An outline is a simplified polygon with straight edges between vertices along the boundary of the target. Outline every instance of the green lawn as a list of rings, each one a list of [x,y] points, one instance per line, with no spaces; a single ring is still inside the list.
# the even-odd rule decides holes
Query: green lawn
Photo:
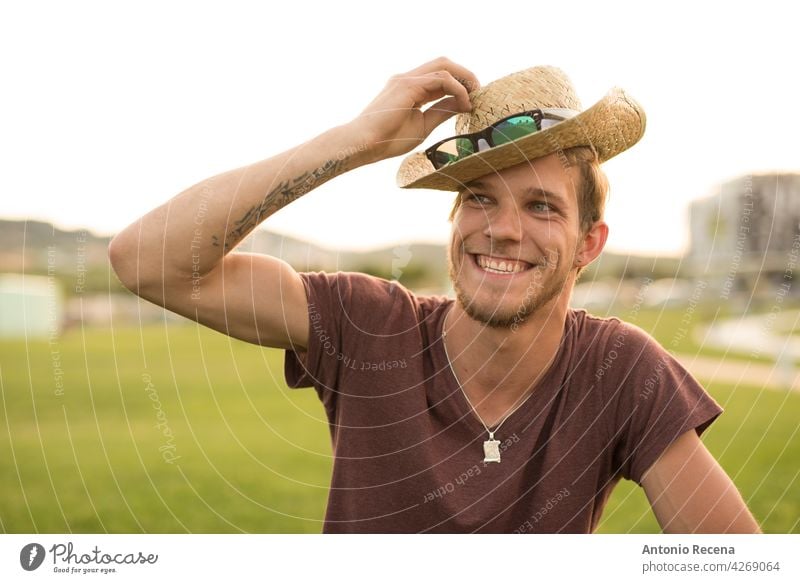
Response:
[[[752,361],[770,363],[776,360],[767,350],[754,355],[753,351],[743,352],[716,347],[704,340],[705,330],[708,326],[728,320],[735,321],[741,317],[741,313],[734,312],[727,306],[720,307],[710,304],[701,304],[694,307],[646,308],[635,311],[628,309],[610,309],[607,314],[597,314],[605,316],[615,316],[635,324],[651,333],[670,352],[688,355],[695,355],[728,359],[739,361]],[[797,332],[791,326],[797,318],[797,310],[783,310],[775,321],[771,331],[777,335]]]
[[[71,329],[52,345],[45,342],[0,342],[0,532],[320,532],[331,465],[328,431],[323,412],[312,390],[287,390],[282,379],[283,352],[261,349],[195,326],[170,324],[135,328]],[[800,532],[799,434],[800,395],[712,385],[709,389],[728,411],[707,433],[706,442],[737,483],[766,532]],[[642,492],[626,483],[619,486],[605,513],[601,532],[652,532],[658,530]]]
[[[331,465],[328,428],[313,390],[288,390],[282,380],[282,352],[258,348],[193,325],[144,328],[70,330],[53,348],[46,343],[0,343],[3,408],[0,420],[0,518],[5,532],[39,531],[44,532],[320,532]],[[64,381],[63,395],[57,395],[51,353],[55,347],[60,355]]]
[[[724,407],[725,412],[704,434],[704,442],[736,484],[765,532],[776,533],[800,533],[800,430],[797,423],[800,418],[800,394],[739,386],[735,389],[727,386],[713,384],[707,387],[712,396]],[[632,482],[623,481],[616,489],[606,508],[599,532],[610,533],[654,533],[660,530],[642,490]]]

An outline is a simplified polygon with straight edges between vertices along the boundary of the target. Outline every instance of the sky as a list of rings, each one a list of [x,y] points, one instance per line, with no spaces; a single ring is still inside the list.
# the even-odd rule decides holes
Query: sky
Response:
[[[111,234],[193,184],[215,174],[278,154],[358,115],[390,78],[443,54],[473,71],[483,83],[534,65],[551,64],[567,71],[587,108],[614,86],[623,87],[644,106],[648,118],[646,134],[638,145],[604,165],[612,186],[606,218],[611,230],[607,249],[617,252],[679,254],[689,246],[688,209],[691,201],[708,195],[719,182],[744,174],[774,171],[799,171],[800,89],[797,72],[797,10],[788,2],[715,3],[671,2],[654,7],[640,2],[533,3],[529,2],[311,2],[32,2],[0,4],[0,217],[49,220],[64,228],[87,227],[99,234]],[[434,191],[405,191],[394,186],[399,157],[343,174],[268,218],[265,227],[336,249],[365,249],[414,241],[446,242],[451,194]],[[436,129],[425,145],[453,133],[452,119]]]

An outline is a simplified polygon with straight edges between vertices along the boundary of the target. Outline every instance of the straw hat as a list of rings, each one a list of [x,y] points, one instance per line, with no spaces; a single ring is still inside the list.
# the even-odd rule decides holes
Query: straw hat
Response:
[[[436,170],[423,151],[414,153],[404,159],[398,171],[397,182],[401,188],[422,188],[453,191],[482,176],[574,146],[588,145],[595,149],[602,163],[634,145],[643,135],[646,123],[645,113],[640,105],[620,88],[613,88],[600,101],[584,111],[572,84],[564,72],[555,67],[541,66],[527,69],[496,80],[470,95],[473,110],[456,116],[456,135],[479,131],[499,120],[518,112],[543,108],[569,109],[576,113],[573,117],[517,140],[476,153]]]

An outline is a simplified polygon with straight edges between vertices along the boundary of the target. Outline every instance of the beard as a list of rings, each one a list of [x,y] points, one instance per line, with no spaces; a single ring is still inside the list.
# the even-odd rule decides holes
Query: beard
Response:
[[[561,263],[560,256],[556,251],[550,253],[529,270],[531,275],[524,296],[520,298],[516,306],[505,307],[499,302],[495,302],[491,305],[483,305],[464,288],[458,277],[458,273],[452,258],[452,247],[448,257],[448,272],[458,302],[470,318],[491,328],[516,330],[530,315],[535,313],[563,292],[569,272]],[[466,253],[461,251],[461,266],[465,262],[474,260]]]

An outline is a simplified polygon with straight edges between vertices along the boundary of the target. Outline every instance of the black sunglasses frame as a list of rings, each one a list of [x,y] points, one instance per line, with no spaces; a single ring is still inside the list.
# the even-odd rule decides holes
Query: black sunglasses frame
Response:
[[[484,139],[490,147],[495,147],[494,141],[491,136],[497,126],[511,119],[526,116],[531,117],[535,123],[537,132],[542,130],[542,121],[545,119],[563,121],[567,118],[545,112],[540,109],[536,109],[527,111],[516,113],[496,121],[482,130],[472,133],[453,136],[449,137],[438,142],[425,150],[425,154],[436,170],[438,170],[472,155],[479,152],[479,140]],[[468,139],[472,144],[474,152],[465,156],[444,164],[438,164],[435,158],[438,148],[443,144],[456,139]]]

